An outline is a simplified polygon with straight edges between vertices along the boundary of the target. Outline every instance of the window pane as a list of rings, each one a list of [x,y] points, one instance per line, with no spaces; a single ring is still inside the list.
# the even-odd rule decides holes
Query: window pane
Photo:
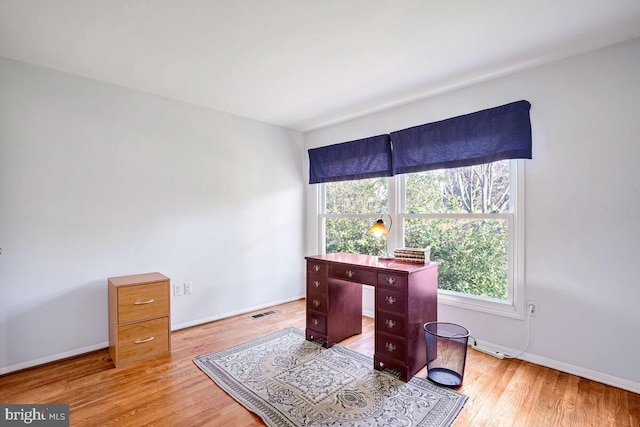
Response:
[[[380,255],[386,253],[386,240],[374,237],[366,232],[376,220],[374,219],[348,218],[326,218],[326,253],[343,252],[372,255]]]
[[[499,219],[433,219],[411,218],[405,220],[405,247],[431,247],[431,260],[439,262],[439,288],[452,291],[481,296],[506,300],[508,296],[508,238],[507,221]]]
[[[500,213],[509,212],[509,160],[504,160],[496,162],[468,167],[430,171],[406,175],[406,213]]]
[[[341,214],[382,213],[387,211],[387,178],[374,178],[370,179],[326,183],[326,213],[331,214]]]

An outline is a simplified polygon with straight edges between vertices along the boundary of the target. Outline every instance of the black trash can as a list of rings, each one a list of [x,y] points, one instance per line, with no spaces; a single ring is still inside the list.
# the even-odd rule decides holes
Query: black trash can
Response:
[[[456,388],[462,385],[463,379],[469,333],[467,329],[457,324],[442,322],[431,322],[424,324],[426,347],[427,361],[427,378],[438,384],[448,387]]]

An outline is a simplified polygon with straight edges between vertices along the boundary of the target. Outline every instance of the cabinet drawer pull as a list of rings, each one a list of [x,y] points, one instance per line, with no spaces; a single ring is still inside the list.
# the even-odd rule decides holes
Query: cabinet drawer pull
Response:
[[[146,339],[140,340],[135,340],[135,344],[140,344],[152,341],[154,338],[154,336],[152,336]]]
[[[354,278],[352,277],[356,274],[353,271],[349,270],[346,271],[346,276],[349,278]]]
[[[312,321],[312,323],[316,326],[318,326],[319,322],[317,318],[313,318]]]
[[[396,322],[390,319],[386,319],[385,322],[386,326],[390,329],[392,329],[396,326]]]
[[[386,300],[387,304],[392,305],[396,302],[396,300],[395,298],[391,296],[387,296],[385,299],[385,302]]]
[[[396,346],[391,343],[387,343],[386,342],[385,347],[389,352],[395,352],[396,348]]]
[[[387,283],[390,285],[391,285],[395,284],[396,280],[394,277],[387,276],[386,279]]]
[[[320,282],[316,280],[316,281],[313,282],[316,288],[318,288],[320,286]]]
[[[313,304],[316,308],[320,306],[321,304],[319,300],[315,299],[313,300]]]
[[[318,272],[320,269],[321,268],[320,265],[315,264],[314,266],[313,264],[313,270],[316,272]]]
[[[152,299],[150,299],[146,301],[135,301],[134,304],[137,305],[141,305],[153,303],[156,300]]]

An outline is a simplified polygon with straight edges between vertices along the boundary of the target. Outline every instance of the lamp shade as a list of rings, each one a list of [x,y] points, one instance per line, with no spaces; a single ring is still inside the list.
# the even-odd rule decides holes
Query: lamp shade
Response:
[[[382,218],[379,218],[368,231],[368,233],[373,235],[377,237],[383,236],[387,236],[390,234],[389,233],[383,222]]]

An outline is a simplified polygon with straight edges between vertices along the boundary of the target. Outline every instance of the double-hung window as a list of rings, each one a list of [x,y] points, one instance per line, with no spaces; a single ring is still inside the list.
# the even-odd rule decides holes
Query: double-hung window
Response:
[[[495,162],[465,167],[406,174],[399,177],[402,197],[399,204],[399,221],[403,226],[403,245],[409,247],[431,247],[431,260],[439,262],[439,279],[440,301],[452,304],[508,315],[517,315],[519,311],[515,305],[523,283],[522,270],[522,215],[517,202],[522,199],[522,179],[518,179],[519,160],[502,160]]]

